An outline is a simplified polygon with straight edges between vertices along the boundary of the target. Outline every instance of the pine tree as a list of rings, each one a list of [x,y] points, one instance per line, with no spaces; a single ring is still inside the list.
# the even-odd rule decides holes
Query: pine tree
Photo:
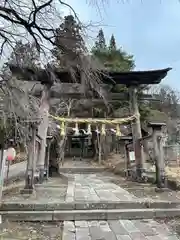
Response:
[[[56,30],[56,36],[55,40],[56,46],[53,50],[52,52],[55,59],[61,66],[62,67],[67,67],[66,64],[68,62],[73,62],[78,54],[85,48],[85,43],[81,35],[81,26],[77,23],[73,15],[69,15],[64,17],[64,20],[62,24]]]
[[[105,69],[112,71],[129,71],[133,69],[134,67],[134,61],[133,56],[128,54],[120,48],[117,48],[115,38],[113,34],[111,36],[110,42],[108,47],[107,48],[106,43],[103,31],[101,28],[97,37],[97,42],[96,40],[95,45],[92,49],[92,55],[98,59],[100,63],[104,66]]]
[[[95,43],[95,48],[100,49],[106,49],[106,43],[104,33],[102,29],[100,29],[98,35],[97,34],[97,39]]]
[[[110,51],[118,49],[116,47],[116,41],[114,35],[112,34],[110,39],[109,48]]]

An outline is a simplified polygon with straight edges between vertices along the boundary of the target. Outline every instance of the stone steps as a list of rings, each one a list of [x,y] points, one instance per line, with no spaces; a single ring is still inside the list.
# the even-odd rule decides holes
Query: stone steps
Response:
[[[86,167],[88,168],[84,167],[86,168],[78,167],[74,168],[68,167],[63,167],[61,168],[60,169],[60,173],[64,173],[77,174],[81,173],[84,174],[97,173],[101,173],[106,170],[108,169],[104,167]]]
[[[90,220],[106,220],[129,219],[129,220],[136,219],[148,219],[172,217],[179,217],[180,215],[180,208],[160,209],[156,209],[150,208],[152,209],[113,209],[79,210],[66,210],[42,211],[2,211],[1,210],[0,215],[2,215],[2,221],[8,220],[9,221],[29,221],[27,222],[34,221],[59,221]]]
[[[180,202],[157,201],[152,202],[152,201],[145,200],[139,201],[140,200],[136,201],[130,201],[110,202],[106,201],[94,202],[68,202],[54,203],[50,202],[42,203],[28,202],[30,203],[18,202],[11,202],[3,202],[0,207],[0,211],[52,211],[57,210],[55,211],[70,210],[97,210],[118,209],[118,210],[125,209],[157,209],[170,209],[175,208],[179,209],[180,207]]]

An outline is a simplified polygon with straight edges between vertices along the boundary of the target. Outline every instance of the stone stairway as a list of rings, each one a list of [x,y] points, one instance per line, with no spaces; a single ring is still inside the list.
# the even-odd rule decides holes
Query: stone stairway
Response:
[[[82,163],[74,163],[73,169],[67,164],[63,167],[60,178],[51,178],[46,182],[41,185],[36,185],[36,191],[30,196],[18,194],[21,188],[15,192],[11,192],[3,197],[3,201],[0,207],[0,212],[4,224],[6,219],[10,221],[25,221],[24,225],[33,224],[37,225],[37,221],[42,221],[41,226],[45,232],[43,237],[38,239],[49,239],[53,240],[57,239],[68,240],[176,240],[180,239],[177,233],[170,228],[167,224],[158,222],[153,218],[160,218],[180,216],[180,201],[169,201],[153,200],[150,198],[139,198],[129,192],[111,181],[108,173],[102,175],[103,168],[97,168],[93,171],[93,167],[87,164],[83,165]],[[18,229],[20,235],[24,234],[25,226],[22,231]],[[57,224],[56,228],[52,228],[55,220]],[[20,239],[15,237],[15,232],[12,239]],[[46,227],[51,224],[51,229]],[[6,234],[9,240],[10,234]],[[26,237],[28,231],[26,228]],[[48,238],[48,234],[52,235]]]
[[[34,196],[23,196],[19,194],[5,197],[0,209],[0,213],[4,219],[12,220],[35,221],[45,220],[49,221],[66,220],[70,221],[77,220],[105,220],[128,219],[140,219],[159,218],[180,216],[180,202],[176,201],[152,201],[152,199],[137,198],[126,190],[115,184],[107,181],[107,178],[100,174],[93,173],[85,174],[79,174],[64,174],[64,179],[68,178],[68,185],[67,190],[61,181],[60,183],[58,178],[53,178],[42,185],[37,185]]]

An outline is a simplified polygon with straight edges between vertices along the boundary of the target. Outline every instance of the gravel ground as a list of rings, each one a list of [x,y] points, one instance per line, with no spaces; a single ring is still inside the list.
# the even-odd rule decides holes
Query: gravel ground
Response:
[[[170,228],[174,231],[172,232],[176,232],[179,237],[180,235],[180,218],[168,218],[164,219],[157,219],[158,222],[162,224],[164,223]]]
[[[20,194],[20,191],[24,188],[24,184],[13,188],[6,191],[6,194],[3,195],[3,201],[12,202],[22,202],[26,201],[27,204],[29,200],[29,202],[42,203],[54,200],[52,201],[56,201],[57,199],[57,202],[66,200],[65,199],[67,190],[68,183],[67,178],[61,177],[56,177],[54,178],[49,178],[48,182],[44,182],[44,183],[35,187],[35,191],[34,193],[30,195],[26,195]]]
[[[11,240],[9,239],[16,240],[61,240],[62,238],[62,230],[63,226],[62,222],[50,222],[52,223],[44,222],[38,222],[34,223],[30,222],[4,222],[0,227],[0,239],[3,240]]]

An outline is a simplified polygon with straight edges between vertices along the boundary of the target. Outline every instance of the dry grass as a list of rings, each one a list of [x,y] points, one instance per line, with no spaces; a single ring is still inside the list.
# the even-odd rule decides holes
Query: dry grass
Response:
[[[19,154],[18,152],[14,161],[11,161],[11,164],[14,164],[22,162],[27,160],[27,153],[23,152],[19,152]]]
[[[123,155],[112,153],[114,154],[109,155],[109,158],[101,163],[106,166],[108,168],[112,170],[116,173],[121,172],[125,169],[125,160],[124,156],[121,156]]]
[[[180,181],[180,167],[166,167],[166,173],[168,177],[174,180],[179,181]]]
[[[167,166],[165,169],[166,174],[168,178],[178,181],[180,181],[180,167],[175,167],[177,166],[171,167]],[[152,166],[150,169],[150,171],[155,172],[155,166]]]
[[[103,162],[104,165],[115,172],[122,172],[125,168],[125,160],[124,156],[119,154],[114,154],[114,153],[109,156],[108,160],[104,161]],[[167,177],[172,180],[180,182],[180,167],[166,167],[165,169]],[[151,166],[150,168],[148,165],[148,170],[154,172],[155,172],[155,166]]]

